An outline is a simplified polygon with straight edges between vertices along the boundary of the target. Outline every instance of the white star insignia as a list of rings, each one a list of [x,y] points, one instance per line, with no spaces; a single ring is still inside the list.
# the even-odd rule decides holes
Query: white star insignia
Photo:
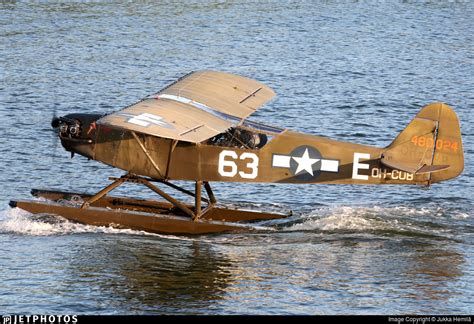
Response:
[[[153,124],[154,125],[163,127],[170,128],[169,124],[163,120],[163,117],[155,115],[148,113],[142,113],[138,115],[131,114],[127,113],[118,113],[118,115],[129,118],[127,121],[129,123],[144,127],[147,127]]]
[[[295,176],[304,170],[310,174],[312,176],[314,175],[312,166],[319,161],[321,160],[319,159],[314,159],[309,157],[309,153],[307,147],[306,149],[302,156],[300,157],[292,157],[292,159],[296,161],[298,164],[298,166],[295,172]]]

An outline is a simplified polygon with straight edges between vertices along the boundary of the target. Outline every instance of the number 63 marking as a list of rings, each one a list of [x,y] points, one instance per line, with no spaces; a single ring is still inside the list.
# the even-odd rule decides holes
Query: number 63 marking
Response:
[[[239,157],[235,151],[223,150],[219,155],[219,159],[218,170],[219,174],[224,177],[233,177],[237,175],[237,172],[242,178],[249,179],[255,179],[258,174],[258,167],[259,159],[257,155],[253,153],[247,152],[242,153]],[[251,160],[245,165],[251,172],[238,171],[238,165],[233,161],[237,159],[244,160]]]

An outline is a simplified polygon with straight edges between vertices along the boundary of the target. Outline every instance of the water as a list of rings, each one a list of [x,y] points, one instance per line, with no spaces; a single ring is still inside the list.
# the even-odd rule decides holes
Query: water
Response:
[[[152,4],[70,3],[0,3],[1,82],[0,87],[0,283],[0,309],[6,313],[153,314],[369,314],[392,313],[473,313],[474,283],[473,163],[474,55],[474,6],[472,2],[379,2],[373,3],[312,2],[184,2]],[[456,179],[435,185],[430,189],[397,186],[253,185],[214,184],[220,201],[257,209],[293,210],[296,215],[285,221],[263,222],[257,225],[273,230],[258,234],[234,234],[181,237],[79,225],[51,216],[37,217],[7,206],[11,198],[28,198],[30,188],[52,188],[93,192],[121,172],[77,156],[72,161],[54,137],[49,125],[53,115],[77,112],[110,112],[158,90],[186,72],[205,68],[222,70],[258,79],[275,89],[279,97],[256,114],[254,119],[296,130],[371,145],[386,146],[425,103],[442,100],[454,107],[461,121],[466,165],[464,173]],[[128,194],[148,192],[130,186]]]

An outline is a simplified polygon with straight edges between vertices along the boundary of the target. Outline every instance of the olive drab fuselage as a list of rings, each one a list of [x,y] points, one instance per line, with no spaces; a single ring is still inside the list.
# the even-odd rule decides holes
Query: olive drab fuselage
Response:
[[[206,141],[202,143],[192,143],[153,136],[95,124],[90,120],[85,125],[82,136],[84,140],[89,139],[90,143],[71,140],[66,136],[60,137],[66,149],[131,173],[157,179],[175,180],[288,183],[379,184],[418,184],[425,185],[453,177],[462,171],[462,144],[460,140],[459,128],[453,127],[456,131],[439,136],[443,129],[437,131],[437,140],[425,133],[418,134],[417,129],[406,129],[410,140],[403,140],[403,145],[397,145],[399,160],[409,160],[411,156],[422,156],[426,165],[450,165],[447,170],[417,174],[388,166],[380,161],[386,154],[390,153],[390,148],[380,148],[332,140],[328,138],[303,134],[286,130],[268,135],[268,142],[261,148],[246,148],[241,145],[224,146]],[[444,104],[433,104],[424,109],[420,114],[442,109],[452,119],[454,112]],[[261,132],[255,128],[253,132]]]

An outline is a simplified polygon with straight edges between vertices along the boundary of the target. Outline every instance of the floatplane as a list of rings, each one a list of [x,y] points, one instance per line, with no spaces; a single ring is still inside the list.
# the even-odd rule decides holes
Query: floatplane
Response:
[[[32,195],[46,199],[14,200],[9,204],[35,214],[42,213],[59,215],[69,220],[99,226],[115,226],[157,233],[197,234],[253,230],[249,222],[284,218],[289,214],[246,210],[217,205],[216,196],[211,187],[211,182],[259,183],[393,185],[429,185],[456,177],[463,171],[464,161],[459,121],[453,109],[443,103],[433,103],[424,107],[389,146],[382,148],[345,142],[301,133],[252,121],[248,117],[275,96],[275,92],[260,82],[244,77],[222,72],[205,70],[190,73],[159,91],[123,109],[106,115],[78,113],[53,118],[52,127],[56,130],[65,150],[125,171],[121,178],[110,178],[111,182],[97,193],[91,194],[50,190],[32,189]],[[145,186],[161,198],[157,200],[110,196],[109,192],[126,183],[133,183]],[[173,196],[170,189],[192,196],[193,203],[188,203]],[[194,185],[193,191],[177,185],[174,181],[191,181]]]

